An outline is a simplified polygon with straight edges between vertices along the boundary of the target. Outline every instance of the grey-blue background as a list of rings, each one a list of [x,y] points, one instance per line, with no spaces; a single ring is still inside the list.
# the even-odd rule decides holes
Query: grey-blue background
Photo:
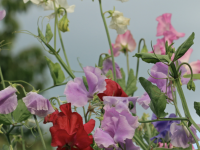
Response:
[[[172,13],[172,24],[177,31],[185,33],[185,37],[175,41],[174,45],[176,48],[193,32],[195,32],[195,37],[192,54],[189,62],[195,61],[200,58],[200,21],[199,17],[200,11],[199,7],[200,5],[200,1],[196,1],[178,0],[174,1],[170,0],[166,1],[156,0],[147,1],[143,0],[138,1],[134,0],[130,0],[127,2],[123,3],[113,0],[102,0],[103,7],[103,11],[112,10],[115,5],[116,10],[123,12],[125,17],[131,18],[128,28],[132,33],[137,43],[141,38],[145,38],[147,46],[150,52],[150,45],[151,39],[154,45],[157,39],[163,37],[156,37],[156,31],[157,23],[156,18],[164,13]],[[69,27],[71,31],[63,34],[63,38],[70,64],[73,70],[81,70],[77,61],[78,56],[83,66],[93,66],[98,63],[99,54],[108,52],[109,47],[98,4],[98,0],[82,0],[84,1],[76,0],[68,0],[69,5],[76,4],[75,12],[67,15],[70,21]],[[21,26],[21,30],[27,30],[37,35],[37,21],[39,16],[46,16],[53,12],[51,11],[45,11],[39,6],[34,5],[24,14],[21,13],[16,16],[20,20]],[[185,94],[192,116],[197,123],[200,123],[200,119],[196,114],[193,105],[194,101],[200,101],[200,82],[196,80],[196,92],[186,90],[188,89],[183,85]],[[19,34],[12,51],[14,56],[18,52],[23,48],[40,43],[35,38],[25,34]],[[44,93],[45,98],[49,98],[55,96],[63,95],[63,93],[65,86],[61,86]],[[141,62],[140,65],[139,76],[148,77],[147,70],[151,68],[152,65]],[[126,60],[122,53],[120,56],[114,59],[126,72]],[[130,67],[136,70],[136,58],[132,58],[131,56],[135,54],[136,50],[130,54],[130,66]],[[145,110],[137,104],[137,113],[140,117],[144,112],[151,114],[151,110]],[[117,35],[116,30],[109,29],[112,43],[114,43]],[[138,83],[138,90],[135,94],[135,96],[140,96],[144,93],[144,89]],[[49,81],[46,85],[46,87],[53,85],[50,75],[47,69],[46,75]],[[46,24],[49,22],[53,30],[54,20],[51,20],[45,19],[43,24],[45,29]],[[174,107],[169,105],[166,110],[170,113],[174,112]],[[55,62],[57,61],[53,56],[45,52],[45,54]],[[61,48],[59,40],[57,40],[57,48]],[[180,99],[178,98],[179,107],[181,108]],[[110,17],[107,21],[108,25],[110,21]],[[75,76],[83,76],[80,73]],[[62,58],[65,59],[61,51]],[[4,29],[1,25],[0,29]],[[49,43],[53,45],[53,41]],[[183,114],[182,108],[181,113]]]

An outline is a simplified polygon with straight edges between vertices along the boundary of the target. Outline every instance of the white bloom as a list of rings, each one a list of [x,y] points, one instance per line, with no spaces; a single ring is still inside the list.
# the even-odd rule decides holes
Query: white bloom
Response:
[[[116,30],[118,34],[124,34],[127,30],[127,25],[129,25],[130,19],[123,16],[123,13],[122,13],[118,11],[114,11],[112,15],[112,19],[110,23],[109,28],[114,29]]]
[[[118,0],[116,1],[126,2],[130,0],[128,0]]]

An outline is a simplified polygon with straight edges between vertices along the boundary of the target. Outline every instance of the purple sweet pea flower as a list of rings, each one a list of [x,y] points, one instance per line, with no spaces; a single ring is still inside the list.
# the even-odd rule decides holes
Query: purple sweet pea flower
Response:
[[[36,115],[40,117],[44,117],[48,115],[49,114],[53,113],[55,111],[52,106],[48,99],[44,98],[43,96],[38,94],[35,92],[30,92],[26,95],[27,96],[22,99],[30,113]]]
[[[133,143],[132,139],[127,139],[126,138],[125,143],[126,150],[140,150],[140,147],[135,146]],[[123,142],[122,144],[121,142],[120,144],[123,149],[124,145]],[[119,149],[121,150],[121,148]]]
[[[5,90],[0,91],[0,114],[8,114],[14,111],[16,108],[18,104],[17,101],[17,95],[15,94],[17,91],[17,89],[11,86],[8,87],[4,89]]]
[[[88,92],[83,82],[83,79],[81,78],[75,78],[74,81],[70,81],[68,82],[64,91],[64,93],[66,96],[68,102],[77,107],[81,107],[87,104],[88,100],[90,100],[92,99],[94,94],[103,92],[106,88],[106,84],[105,80],[106,78],[103,74],[102,76],[102,72],[99,68],[89,67],[90,66],[82,68],[84,69],[84,70],[88,85],[89,90]]]
[[[130,100],[132,102],[134,106],[130,111],[131,112],[135,114],[136,114],[136,102],[138,98],[139,97],[120,97],[108,96],[104,96],[103,99],[103,101],[105,105],[109,105],[111,107],[115,107],[116,111],[121,112],[125,110],[129,111],[129,104]]]
[[[138,118],[131,115],[129,111],[125,108],[119,112],[119,110],[117,111],[115,107],[110,107],[109,105],[105,105],[104,108],[105,111],[104,118],[101,123],[101,129],[97,128],[93,136],[95,141],[100,148],[108,148],[115,147],[116,149],[117,143],[126,143],[124,142],[128,139],[132,140],[133,135],[134,137],[135,130],[139,125]]]
[[[186,127],[182,125],[178,125],[177,123],[172,123],[170,127],[171,137],[171,142],[173,146],[178,147],[186,148],[190,146],[189,145],[188,143],[194,144],[195,142],[195,141],[192,135],[191,135]],[[195,136],[198,140],[199,141],[200,139],[197,137],[196,132],[196,128],[192,125],[191,124],[190,129],[191,129]]]
[[[3,11],[0,11],[0,20],[2,20],[6,15],[6,11],[5,10],[1,10]]]
[[[102,70],[105,75],[110,69],[113,73],[113,71],[112,60],[110,59],[106,59],[105,61],[104,59],[103,65],[103,69]],[[118,64],[116,63],[115,62],[116,73],[116,77],[119,79],[123,78],[122,77],[120,70],[120,68]]]

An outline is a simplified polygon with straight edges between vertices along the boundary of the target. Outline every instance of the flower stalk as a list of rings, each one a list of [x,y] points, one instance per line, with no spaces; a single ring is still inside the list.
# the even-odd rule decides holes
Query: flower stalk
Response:
[[[5,88],[5,84],[2,72],[1,67],[0,68],[0,73],[1,81],[3,88],[4,90]]]

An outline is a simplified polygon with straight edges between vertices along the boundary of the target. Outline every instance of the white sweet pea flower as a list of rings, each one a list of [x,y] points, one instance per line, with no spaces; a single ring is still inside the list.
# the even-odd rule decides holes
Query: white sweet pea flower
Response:
[[[123,13],[122,13],[118,11],[114,11],[112,14],[112,19],[110,23],[109,28],[114,29],[116,30],[118,34],[124,34],[127,30],[127,25],[129,25],[130,19],[123,16]]]
[[[126,2],[130,0],[128,0],[118,0],[116,1]]]

